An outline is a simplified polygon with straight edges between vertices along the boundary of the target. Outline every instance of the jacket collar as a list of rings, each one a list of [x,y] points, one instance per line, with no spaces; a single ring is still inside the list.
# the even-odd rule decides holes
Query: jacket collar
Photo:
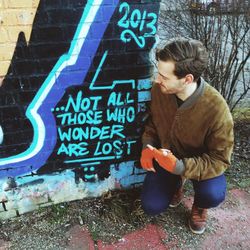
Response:
[[[180,107],[180,109],[186,109],[192,107],[197,101],[202,94],[203,94],[205,87],[206,82],[205,82],[203,78],[199,78],[197,82],[198,84],[198,86],[194,93],[189,97],[185,100],[185,101]]]

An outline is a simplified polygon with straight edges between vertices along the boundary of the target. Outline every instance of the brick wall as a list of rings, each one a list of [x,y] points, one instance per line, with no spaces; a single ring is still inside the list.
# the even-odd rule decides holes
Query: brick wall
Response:
[[[105,191],[116,188],[129,188],[141,183],[145,173],[139,168],[140,140],[146,115],[145,110],[150,97],[149,92],[151,85],[150,79],[152,66],[149,60],[149,52],[154,45],[160,1],[140,0],[123,1],[113,0],[60,0],[48,1],[28,0],[24,1],[2,0],[0,4],[0,64],[1,85],[0,90],[0,139],[0,187],[0,218],[12,217],[51,204],[101,195]]]

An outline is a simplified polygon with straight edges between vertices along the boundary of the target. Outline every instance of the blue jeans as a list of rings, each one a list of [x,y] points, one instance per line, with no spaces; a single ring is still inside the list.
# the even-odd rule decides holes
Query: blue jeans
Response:
[[[164,211],[168,208],[176,190],[180,187],[181,183],[181,178],[179,175],[175,175],[168,172],[155,163],[154,165],[157,173],[151,172],[147,172],[143,185],[142,194],[141,193],[142,206],[145,212],[150,215],[155,215],[160,213]],[[226,191],[226,179],[224,174],[217,177],[201,181],[191,180],[192,181],[195,194],[194,197],[194,203],[197,207],[204,208],[210,208],[218,206],[225,199]]]

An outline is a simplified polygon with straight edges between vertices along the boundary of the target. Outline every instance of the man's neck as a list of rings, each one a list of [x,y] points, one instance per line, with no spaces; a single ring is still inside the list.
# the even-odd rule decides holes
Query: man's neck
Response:
[[[184,101],[190,97],[196,90],[198,85],[197,86],[197,82],[193,82],[193,83],[188,84],[184,90],[176,94],[176,96],[180,99]]]

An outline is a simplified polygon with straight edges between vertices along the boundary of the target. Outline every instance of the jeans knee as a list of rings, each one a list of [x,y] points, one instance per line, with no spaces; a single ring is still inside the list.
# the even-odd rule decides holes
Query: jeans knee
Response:
[[[225,197],[226,193],[224,192],[205,192],[207,193],[202,193],[198,195],[195,199],[195,202],[198,207],[207,208],[217,207],[217,206],[225,200]]]
[[[216,207],[217,206],[225,200],[225,196],[226,196],[225,192],[212,196],[212,200],[211,204],[213,201],[214,206],[212,207]]]

